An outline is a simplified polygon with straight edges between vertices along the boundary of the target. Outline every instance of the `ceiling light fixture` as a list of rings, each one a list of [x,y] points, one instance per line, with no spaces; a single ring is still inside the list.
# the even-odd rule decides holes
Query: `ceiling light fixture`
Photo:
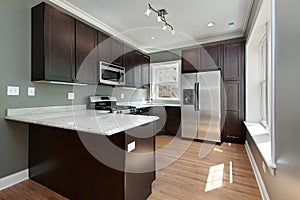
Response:
[[[157,21],[159,22],[163,22],[164,24],[162,28],[162,30],[167,30],[168,26],[170,28],[172,36],[173,35],[175,35],[175,31],[172,25],[168,23],[166,19],[166,15],[168,14],[166,10],[164,9],[156,10],[149,4],[151,3],[148,3],[148,7],[145,13],[145,15],[150,16],[150,15],[152,11],[156,13],[157,15]]]
[[[210,22],[205,26],[209,27],[213,27],[215,24],[216,23]]]

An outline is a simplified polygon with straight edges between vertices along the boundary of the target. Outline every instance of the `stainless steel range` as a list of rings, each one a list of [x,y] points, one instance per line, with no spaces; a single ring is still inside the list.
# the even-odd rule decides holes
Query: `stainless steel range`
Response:
[[[109,96],[101,96],[96,95],[92,96],[89,96],[88,98],[87,109],[92,109],[96,110],[109,111],[110,113],[125,114],[136,114],[136,107],[130,106],[118,106],[117,104],[117,100],[115,97]]]

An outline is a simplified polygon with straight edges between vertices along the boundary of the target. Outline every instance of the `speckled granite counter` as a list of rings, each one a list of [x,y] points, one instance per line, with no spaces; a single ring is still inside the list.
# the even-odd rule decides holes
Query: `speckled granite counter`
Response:
[[[116,133],[124,131],[142,125],[152,122],[160,118],[153,116],[131,115],[120,114],[102,113],[98,111],[92,110],[86,110],[84,106],[57,106],[53,107],[28,108],[16,109],[8,109],[5,119],[10,120],[28,123],[48,126],[79,131],[99,134],[104,135],[112,135]]]

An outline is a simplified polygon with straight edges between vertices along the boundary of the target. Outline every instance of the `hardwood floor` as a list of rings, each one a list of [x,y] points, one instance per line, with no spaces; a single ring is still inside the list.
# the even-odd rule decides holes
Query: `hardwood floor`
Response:
[[[256,200],[261,199],[260,193],[248,158],[245,149],[243,145],[223,143],[221,146],[217,145],[178,139],[171,136],[157,136],[156,144],[157,154],[157,167],[168,164],[170,161],[175,160],[175,162],[164,168],[158,170],[156,176],[156,180],[153,184],[153,190],[151,195],[147,200],[220,200],[218,199],[227,200]],[[1,191],[0,192],[0,200],[67,200],[64,197],[31,180],[28,180]],[[177,155],[182,153],[184,154],[177,159]],[[232,177],[229,175],[232,170]]]

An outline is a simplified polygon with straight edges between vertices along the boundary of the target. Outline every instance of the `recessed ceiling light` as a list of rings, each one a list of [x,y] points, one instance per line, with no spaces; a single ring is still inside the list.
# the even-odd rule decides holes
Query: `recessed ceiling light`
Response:
[[[228,25],[229,28],[234,28],[235,26],[235,22],[231,21],[233,22],[229,22]]]
[[[214,22],[210,22],[205,26],[210,27],[212,27],[216,24]]]
[[[155,36],[151,36],[150,38],[151,40],[155,40],[156,39]]]

